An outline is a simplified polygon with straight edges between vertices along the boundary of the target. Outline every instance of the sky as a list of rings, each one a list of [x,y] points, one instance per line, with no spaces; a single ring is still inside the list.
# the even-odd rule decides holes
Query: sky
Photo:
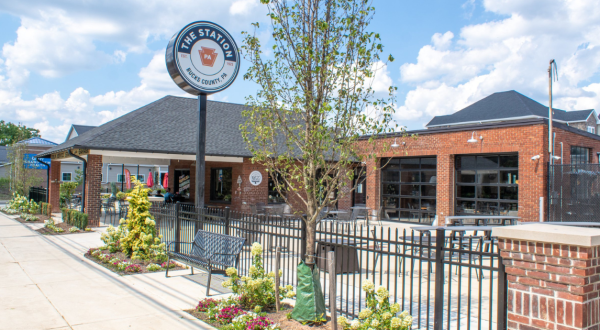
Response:
[[[213,21],[227,29],[241,46],[242,31],[253,31],[251,23],[260,21],[262,28],[257,31],[263,43],[268,45],[270,38],[265,7],[256,0],[121,0],[117,1],[87,0],[3,0],[0,6],[0,119],[41,129],[41,136],[55,142],[64,142],[71,124],[100,125],[167,95],[187,96],[172,81],[166,70],[164,54],[169,39],[188,23],[199,20]],[[373,0],[376,12],[370,29],[381,34],[385,57],[390,53],[397,59],[377,72],[374,83],[381,90],[390,85],[398,87],[395,121],[410,130],[421,129],[433,116],[450,114],[495,92],[515,90],[543,104],[548,105],[548,62],[555,58],[558,66],[558,80],[554,84],[554,107],[566,110],[600,109],[600,1],[594,0],[430,0],[416,1],[394,0]],[[239,77],[227,90],[209,97],[213,100],[245,104],[245,97],[255,93],[258,86],[242,78],[249,62],[242,60]]]

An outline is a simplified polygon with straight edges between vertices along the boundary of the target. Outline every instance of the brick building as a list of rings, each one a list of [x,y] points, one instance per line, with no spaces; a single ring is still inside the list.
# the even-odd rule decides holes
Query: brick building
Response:
[[[387,165],[366,177],[366,184],[351,194],[346,192],[338,204],[338,208],[345,209],[356,204],[364,204],[373,209],[382,209],[390,220],[430,224],[437,217],[441,219],[450,214],[507,214],[520,216],[523,221],[538,221],[540,212],[539,199],[547,196],[548,131],[547,108],[517,92],[511,91],[491,95],[451,115],[434,117],[424,130],[410,132],[419,136],[415,139],[395,135],[379,136],[377,143],[398,146],[377,155],[379,165]],[[167,96],[105,124],[69,138],[63,143],[38,155],[52,157],[50,200],[57,207],[61,162],[76,160],[68,151],[88,160],[88,171],[86,201],[87,211],[93,220],[98,219],[103,163],[115,163],[168,166],[168,186],[189,201],[195,200],[195,158],[198,116],[196,99]],[[254,164],[239,131],[239,126],[245,120],[242,116],[243,105],[209,101],[207,114],[206,181],[205,204],[247,211],[257,202],[278,203],[282,201],[275,191],[263,166]],[[572,160],[596,162],[600,150],[600,138],[597,134],[597,116],[594,110],[572,111],[555,110],[554,117],[556,155],[562,155],[561,161],[568,163]],[[258,172],[263,179],[252,183],[250,177]],[[292,202],[297,210],[300,204]]]
[[[540,198],[544,198],[544,211],[547,207],[547,191],[548,163],[551,157],[548,151],[548,108],[514,91],[493,94],[451,115],[434,117],[424,130],[407,132],[418,135],[417,139],[393,135],[381,136],[379,140],[382,146],[394,144],[398,146],[378,155],[382,169],[367,179],[367,206],[376,209],[382,207],[390,219],[409,222],[432,223],[436,215],[442,220],[449,215],[467,215],[484,214],[521,216],[522,221],[540,221]],[[555,138],[554,155],[554,162],[563,163],[597,162],[600,151],[600,136],[596,135],[597,116],[594,110],[572,111],[555,110],[553,123]]]

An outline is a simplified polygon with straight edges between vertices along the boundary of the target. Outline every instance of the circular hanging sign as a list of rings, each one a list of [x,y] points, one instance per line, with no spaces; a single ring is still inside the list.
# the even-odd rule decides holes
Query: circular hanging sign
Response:
[[[167,68],[171,77],[177,85],[185,91],[193,95],[210,94],[222,91],[231,85],[236,78],[239,70],[240,62],[237,46],[234,40],[226,30],[217,24],[206,21],[197,21],[189,24],[171,38],[166,51],[166,60]]]
[[[250,173],[249,181],[250,181],[252,185],[257,186],[262,182],[262,174],[258,171],[254,171]]]

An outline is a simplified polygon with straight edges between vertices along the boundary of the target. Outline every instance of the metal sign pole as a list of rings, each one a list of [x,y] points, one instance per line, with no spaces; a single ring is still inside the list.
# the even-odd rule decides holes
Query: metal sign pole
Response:
[[[205,184],[205,161],[206,139],[206,124],[207,102],[207,94],[198,94],[199,114],[198,133],[197,142],[196,165],[196,171],[195,184],[196,188],[195,201],[196,207],[200,208],[204,208]]]

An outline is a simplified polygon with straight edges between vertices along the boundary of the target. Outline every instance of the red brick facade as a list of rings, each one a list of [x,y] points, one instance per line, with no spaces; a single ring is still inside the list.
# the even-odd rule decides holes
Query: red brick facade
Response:
[[[61,169],[61,164],[60,160],[57,161],[53,160],[51,161],[50,176],[50,187],[48,191],[49,196],[48,198],[49,202],[52,206],[52,212],[60,212],[60,191]]]
[[[539,221],[539,198],[544,197],[547,202],[547,164],[549,160],[548,147],[548,127],[544,124],[481,129],[474,131],[479,143],[468,143],[473,131],[464,131],[429,133],[420,134],[415,140],[409,137],[396,139],[400,147],[379,153],[377,157],[398,157],[437,156],[437,216],[441,221],[448,215],[454,215],[455,203],[454,197],[455,177],[455,156],[469,154],[484,154],[519,153],[519,180],[518,215],[525,221]],[[600,141],[586,136],[555,128],[556,136],[556,149],[555,154],[560,155],[560,146],[559,142],[563,142],[564,163],[568,163],[570,158],[570,146],[573,145],[591,148],[593,157],[600,151]],[[368,206],[375,209],[379,207],[380,199],[381,184],[379,171],[375,172],[369,171],[367,182]],[[379,141],[382,151],[384,144],[390,145],[394,142],[394,138],[387,138]],[[540,159],[532,162],[531,158],[540,154]],[[375,164],[370,163],[369,169]],[[595,163],[598,158],[592,158]],[[482,136],[483,140],[478,139]]]
[[[91,154],[87,155],[86,178],[85,201],[85,211],[88,215],[89,222],[89,226],[94,227],[98,227],[101,213],[101,187],[102,165],[102,155],[97,155]]]
[[[507,311],[508,329],[528,330],[533,329],[554,329],[558,330],[581,329],[600,329],[600,286],[599,281],[600,247],[586,247],[504,239],[499,239],[499,247],[506,269],[508,284]]]

